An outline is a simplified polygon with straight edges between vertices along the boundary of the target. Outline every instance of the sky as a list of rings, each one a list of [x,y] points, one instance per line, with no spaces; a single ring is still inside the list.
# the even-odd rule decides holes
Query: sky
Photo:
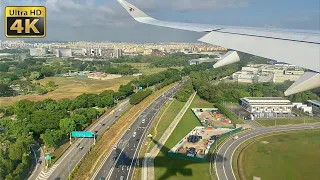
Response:
[[[106,41],[129,42],[194,42],[205,34],[200,33],[146,25],[135,22],[116,0],[0,0],[0,26],[4,26],[3,19],[4,7],[10,5],[42,5],[46,6],[47,12],[47,35],[43,40],[58,41]],[[127,0],[149,15],[160,20],[187,22],[201,23],[223,25],[285,28],[302,29],[320,29],[320,0]],[[0,39],[6,39],[3,31],[4,27],[0,27]]]

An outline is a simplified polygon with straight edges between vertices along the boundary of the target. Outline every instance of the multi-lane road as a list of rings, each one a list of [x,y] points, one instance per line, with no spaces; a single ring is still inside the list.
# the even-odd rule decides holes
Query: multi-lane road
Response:
[[[225,141],[217,152],[216,159],[214,160],[216,173],[219,180],[236,180],[232,167],[232,157],[236,149],[245,141],[251,138],[262,135],[268,133],[272,133],[284,131],[290,131],[308,129],[318,129],[320,128],[320,124],[309,124],[307,125],[292,125],[288,126],[270,127],[265,127],[259,128],[238,134],[238,139],[234,140],[231,138]]]
[[[100,166],[93,176],[91,180],[97,180],[101,178],[115,180],[121,179],[121,175],[124,180],[131,180],[132,178],[134,168],[138,162],[137,157],[140,150],[141,146],[144,146],[143,141],[147,134],[149,128],[150,128],[154,118],[161,108],[169,99],[173,97],[175,93],[179,88],[179,85],[173,87],[164,93],[160,96],[147,107],[137,118],[118,141],[117,145],[113,148],[105,158]]]
[[[59,179],[63,180],[68,179],[69,174],[73,169],[82,159],[90,150],[90,146],[94,143],[94,139],[86,138],[80,138],[75,141],[64,154],[60,157],[58,161],[54,164],[46,171],[42,170],[36,178],[37,180],[52,180]],[[127,100],[118,105],[115,109],[115,113],[106,115],[100,118],[97,123],[94,124],[88,131],[95,133],[99,136],[106,130],[108,126],[111,126],[114,121],[119,117],[122,112],[127,110],[130,106],[129,101]],[[31,178],[28,180],[33,180],[35,178]],[[80,146],[82,148],[80,151]],[[78,142],[79,146],[77,147]]]

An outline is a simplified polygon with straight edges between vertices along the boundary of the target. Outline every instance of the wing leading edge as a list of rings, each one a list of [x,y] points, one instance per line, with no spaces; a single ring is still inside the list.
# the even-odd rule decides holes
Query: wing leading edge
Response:
[[[258,56],[276,60],[299,66],[313,71],[320,72],[320,31],[312,30],[300,30],[278,29],[262,28],[246,27],[226,26],[202,24],[187,23],[162,21],[152,18],[133,5],[124,0],[117,0],[136,21],[147,24],[184,30],[199,32],[207,32],[209,33],[197,40],[199,41],[224,47]],[[317,84],[320,88],[320,82],[312,82]]]

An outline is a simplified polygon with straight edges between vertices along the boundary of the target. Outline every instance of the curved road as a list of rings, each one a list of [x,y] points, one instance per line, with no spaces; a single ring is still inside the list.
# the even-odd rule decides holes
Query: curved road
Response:
[[[216,174],[219,180],[236,180],[236,178],[233,172],[232,167],[232,157],[235,151],[243,142],[247,140],[264,134],[285,131],[290,131],[308,129],[318,129],[320,128],[320,124],[318,122],[317,124],[295,125],[286,126],[272,127],[265,127],[256,129],[241,133],[238,134],[238,139],[234,140],[231,138],[225,141],[221,146],[217,152],[216,159],[214,160],[215,162],[215,166]]]

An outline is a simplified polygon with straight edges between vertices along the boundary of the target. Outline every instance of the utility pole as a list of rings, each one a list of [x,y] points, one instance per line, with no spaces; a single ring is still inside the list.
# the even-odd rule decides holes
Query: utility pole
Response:
[[[71,132],[70,133],[70,146],[72,143]]]

